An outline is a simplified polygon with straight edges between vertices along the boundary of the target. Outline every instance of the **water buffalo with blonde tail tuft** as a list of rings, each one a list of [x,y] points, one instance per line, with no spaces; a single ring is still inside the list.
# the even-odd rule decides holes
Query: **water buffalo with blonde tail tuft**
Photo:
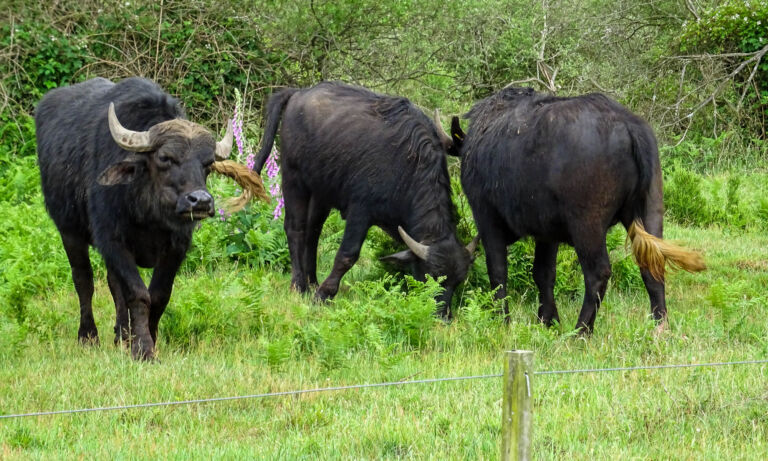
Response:
[[[507,270],[507,246],[524,237],[531,236],[536,242],[533,277],[539,291],[539,319],[547,325],[559,319],[553,293],[558,245],[566,242],[574,247],[584,274],[585,292],[577,328],[591,332],[611,274],[611,266],[606,247],[606,235],[609,228],[619,222],[625,226],[649,296],[653,317],[662,322],[666,317],[664,274],[665,262],[693,272],[706,268],[699,255],[662,240],[663,203],[662,198],[662,177],[655,135],[647,123],[607,97],[597,94],[568,98],[540,94],[529,88],[506,88],[474,105],[468,114],[470,125],[465,136],[457,117],[452,120],[452,135],[462,158],[462,184],[472,210],[485,251],[489,278],[498,299],[506,296]]]

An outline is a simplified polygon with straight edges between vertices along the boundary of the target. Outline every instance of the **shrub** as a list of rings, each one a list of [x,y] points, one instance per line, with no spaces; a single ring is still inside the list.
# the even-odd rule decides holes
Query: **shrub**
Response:
[[[224,240],[227,256],[249,265],[257,267],[264,267],[268,266],[279,271],[287,271],[290,267],[290,257],[282,220],[273,219],[271,204],[253,204],[250,209],[231,216],[222,224],[227,230]]]
[[[768,2],[764,0],[727,0],[714,7],[702,12],[698,20],[684,23],[679,45],[684,52],[699,52],[720,54],[733,53],[754,53],[768,45]],[[764,56],[757,66],[750,65],[747,71],[735,76],[738,84],[747,86],[742,91],[752,93],[752,112],[759,115],[763,123],[768,115],[768,57]],[[741,56],[732,56],[727,61],[734,64],[746,59]],[[763,137],[765,132],[763,127]]]
[[[697,174],[678,167],[674,169],[665,182],[664,195],[664,201],[667,213],[672,219],[682,224],[695,225],[702,225],[710,222],[710,213],[702,189],[702,178]]]

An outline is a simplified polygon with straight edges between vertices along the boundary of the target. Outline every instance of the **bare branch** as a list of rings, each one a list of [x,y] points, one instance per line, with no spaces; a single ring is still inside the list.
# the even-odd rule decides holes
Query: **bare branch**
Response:
[[[726,77],[722,78],[712,93],[705,99],[697,104],[684,118],[692,119],[695,114],[704,107],[711,102],[714,104],[717,97],[724,87],[727,84],[747,66],[754,61],[756,66],[759,65],[761,60],[766,53],[768,53],[768,44],[764,47],[756,52],[745,54],[752,57],[743,61],[730,73]],[[753,79],[755,70],[753,68],[753,72],[747,82],[747,85]],[[679,119],[674,122],[666,125],[669,126],[676,124],[683,120]]]
[[[685,5],[688,10],[696,19],[696,20],[700,20],[700,17],[696,10],[695,6],[691,0],[685,0]]]
[[[535,82],[539,84],[544,88],[548,88],[548,85],[538,77],[530,77],[525,79],[512,81],[508,83],[503,87],[506,88],[525,83]]]
[[[711,101],[714,100],[717,95],[728,82],[739,73],[740,73],[742,69],[752,62],[756,62],[759,64],[760,60],[768,51],[768,44],[760,50],[754,53],[752,57],[744,61],[724,79],[721,82],[716,88],[712,95],[695,107],[692,112],[688,115],[689,119],[696,112]]]

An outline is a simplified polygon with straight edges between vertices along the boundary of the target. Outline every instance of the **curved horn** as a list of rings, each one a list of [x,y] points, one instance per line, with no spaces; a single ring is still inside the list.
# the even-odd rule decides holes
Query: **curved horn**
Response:
[[[453,142],[444,129],[441,122],[440,117],[439,109],[435,108],[434,113],[434,120],[437,130],[438,134],[443,145],[448,149],[453,143]]]
[[[479,235],[477,235],[465,246],[466,250],[472,255],[474,254],[477,249],[478,244],[480,239]]]
[[[418,257],[423,260],[427,260],[429,253],[429,246],[423,244],[416,241],[406,233],[402,227],[398,226],[398,231],[401,237],[410,250]]]
[[[228,158],[230,154],[232,148],[233,136],[233,121],[229,120],[227,124],[227,128],[226,132],[224,136],[221,140],[216,143],[215,155],[215,159],[218,161],[224,160]]]
[[[111,134],[115,142],[123,149],[134,152],[146,152],[152,150],[152,145],[150,141],[149,131],[144,131],[140,132],[127,129],[121,125],[116,116],[114,107],[114,103],[110,103],[108,113],[108,121]]]

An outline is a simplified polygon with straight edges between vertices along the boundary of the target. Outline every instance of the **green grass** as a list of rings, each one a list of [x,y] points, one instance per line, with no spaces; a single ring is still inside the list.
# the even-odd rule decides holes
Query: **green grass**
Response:
[[[504,349],[534,349],[537,370],[545,370],[757,359],[768,357],[766,330],[768,271],[768,235],[746,231],[724,236],[721,230],[667,226],[667,237],[704,250],[710,269],[702,274],[673,273],[668,280],[669,330],[656,337],[644,289],[611,287],[597,319],[595,335],[587,339],[572,334],[580,303],[578,292],[558,296],[563,326],[547,330],[536,323],[534,296],[530,293],[512,294],[513,323],[505,326],[490,308],[488,293],[479,285],[465,288],[457,320],[447,326],[428,315],[434,284],[413,284],[405,292],[399,277],[381,279],[381,270],[368,249],[349,275],[336,302],[320,306],[289,290],[289,274],[228,264],[188,265],[177,281],[171,304],[161,323],[158,364],[135,363],[123,349],[111,345],[114,313],[103,273],[96,284],[95,311],[103,345],[85,348],[76,344],[77,300],[68,280],[60,280],[51,291],[31,296],[25,306],[26,321],[20,326],[4,322],[0,402],[2,414],[239,395],[361,383],[500,373]],[[161,408],[0,420],[0,459],[111,458],[400,459],[496,459],[500,449],[501,379],[493,379],[349,391]],[[731,367],[544,376],[534,379],[535,410],[533,448],[536,459],[762,459],[768,454],[768,367],[763,364]],[[326,274],[332,256],[324,254],[319,271]],[[333,252],[334,242],[324,241],[324,252]]]

